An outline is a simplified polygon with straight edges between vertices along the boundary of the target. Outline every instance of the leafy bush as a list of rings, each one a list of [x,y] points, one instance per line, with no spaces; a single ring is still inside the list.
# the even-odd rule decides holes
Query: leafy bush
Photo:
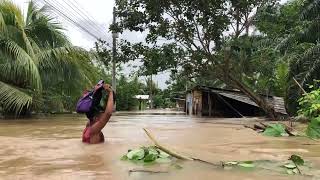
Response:
[[[315,85],[312,85],[308,88],[311,88],[315,89],[305,95],[301,98],[299,100],[300,109],[298,112],[299,114],[304,116],[308,118],[310,121],[306,131],[306,135],[311,138],[315,139],[319,139],[320,137],[320,90],[318,85],[319,81],[320,80],[314,80]]]
[[[269,124],[269,125],[265,130],[263,133],[263,135],[267,136],[278,137],[285,136],[289,136],[289,134],[287,133],[283,124]]]
[[[299,102],[300,110],[298,111],[299,115],[303,115],[311,119],[320,115],[320,89],[316,89],[306,94],[301,98],[300,97]]]
[[[319,139],[320,137],[320,116],[317,117],[312,119],[308,126],[307,130],[306,131],[306,135],[311,138],[315,139]]]

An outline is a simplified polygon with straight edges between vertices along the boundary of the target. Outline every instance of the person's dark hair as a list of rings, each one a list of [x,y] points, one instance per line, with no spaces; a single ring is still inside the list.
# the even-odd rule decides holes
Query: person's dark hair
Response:
[[[93,102],[91,110],[87,113],[86,114],[87,118],[91,121],[93,121],[93,118],[105,110],[105,107],[102,107],[100,103],[102,98],[105,99],[106,99],[107,96],[104,92],[103,94],[104,90],[105,89],[101,88],[97,90],[96,91],[93,96]],[[113,100],[115,104],[116,96],[113,90],[112,92],[113,94]]]

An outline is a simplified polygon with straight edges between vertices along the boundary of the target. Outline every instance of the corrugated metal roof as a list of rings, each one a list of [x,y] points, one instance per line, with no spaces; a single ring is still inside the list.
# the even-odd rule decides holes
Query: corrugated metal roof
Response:
[[[239,101],[244,103],[249,104],[253,106],[259,107],[258,105],[247,96],[238,90],[227,90],[216,88],[215,88],[200,86],[200,89],[216,93],[222,96]],[[260,95],[265,98],[265,100],[269,102],[274,108],[277,113],[280,113],[286,115],[287,113],[285,108],[285,104],[283,98],[274,96],[270,96]]]

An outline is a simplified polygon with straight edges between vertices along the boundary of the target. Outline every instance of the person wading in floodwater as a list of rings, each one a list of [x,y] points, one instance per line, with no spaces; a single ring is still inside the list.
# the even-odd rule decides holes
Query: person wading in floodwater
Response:
[[[86,115],[89,120],[86,125],[86,127],[83,131],[82,138],[82,142],[92,144],[103,143],[104,141],[104,136],[102,132],[102,130],[110,119],[111,115],[112,117],[114,103],[115,99],[115,95],[110,85],[108,84],[104,84],[103,81],[102,82],[97,84],[94,89],[91,95],[86,99],[89,101],[93,101],[91,102],[90,103],[90,111],[87,112],[83,111]],[[109,94],[107,99],[106,100],[106,106],[104,109],[100,106],[100,101],[102,98],[102,91],[104,90]],[[82,105],[77,105],[80,107],[77,107],[77,113],[78,112],[82,110],[78,110],[78,109],[82,108],[83,104],[86,100],[82,99],[78,102],[78,104],[82,101]],[[85,94],[83,98],[87,95]]]

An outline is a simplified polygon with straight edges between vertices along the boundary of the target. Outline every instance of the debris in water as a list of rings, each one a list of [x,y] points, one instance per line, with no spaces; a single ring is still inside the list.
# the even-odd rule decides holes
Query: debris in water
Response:
[[[154,162],[159,163],[169,163],[172,161],[172,157],[168,154],[164,152],[160,149],[154,146],[150,146],[148,147],[141,147],[130,151],[126,154],[122,156],[121,160],[128,160],[132,162],[137,163],[149,164]]]
[[[244,127],[252,129],[259,133],[261,133],[266,136],[279,137],[286,136],[284,137],[291,136],[296,136],[297,134],[297,132],[292,129],[294,128],[289,127],[286,125],[281,123],[269,124],[265,124],[261,122],[259,123],[261,124],[254,124],[253,126],[245,125],[244,126]]]

